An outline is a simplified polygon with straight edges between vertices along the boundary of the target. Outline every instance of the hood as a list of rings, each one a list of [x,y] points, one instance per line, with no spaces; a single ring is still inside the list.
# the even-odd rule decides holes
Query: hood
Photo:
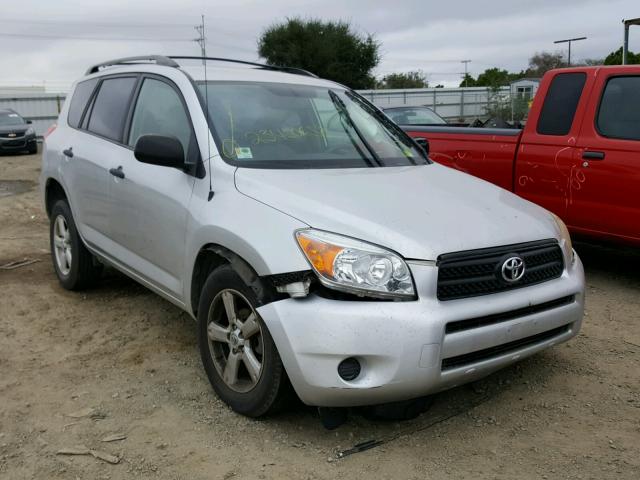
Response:
[[[26,132],[30,125],[24,124],[20,124],[18,125],[0,125],[0,133],[9,133],[13,132],[19,135],[24,135],[25,131]]]
[[[518,243],[558,237],[556,224],[547,211],[502,189],[482,180],[437,164],[420,166],[379,168],[291,170],[238,168],[236,172],[236,186],[240,192],[292,216],[314,228],[350,236],[389,248],[410,259],[433,260],[444,253]]]

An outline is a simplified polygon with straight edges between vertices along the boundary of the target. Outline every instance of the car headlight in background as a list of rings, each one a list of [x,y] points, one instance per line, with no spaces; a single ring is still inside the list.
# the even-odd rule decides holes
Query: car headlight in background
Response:
[[[574,258],[574,254],[570,234],[566,225],[561,218],[551,212],[553,219],[560,234],[562,246],[565,254],[565,259],[567,267],[572,263]]]
[[[410,270],[404,260],[395,253],[372,244],[332,233],[310,229],[296,231],[296,240],[323,285],[331,288],[356,294],[377,297],[397,297],[408,298],[415,297],[415,290]]]
[[[35,133],[35,131],[33,127],[30,127],[26,130],[25,135],[26,136],[34,135]]]

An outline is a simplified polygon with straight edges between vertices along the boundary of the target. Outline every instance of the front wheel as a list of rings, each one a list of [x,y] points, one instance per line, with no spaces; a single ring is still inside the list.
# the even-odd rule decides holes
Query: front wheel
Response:
[[[275,411],[282,403],[288,385],[288,381],[283,365],[269,331],[256,310],[257,300],[255,294],[229,265],[223,265],[212,272],[204,285],[199,304],[198,315],[198,330],[200,353],[206,373],[217,395],[236,412],[252,417],[258,417]]]

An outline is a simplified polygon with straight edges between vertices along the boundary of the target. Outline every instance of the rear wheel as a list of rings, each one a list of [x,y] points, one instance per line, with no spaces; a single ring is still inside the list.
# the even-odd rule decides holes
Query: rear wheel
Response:
[[[199,304],[198,317],[199,345],[204,368],[211,383],[218,396],[236,412],[253,417],[258,417],[272,412],[279,407],[287,389],[288,381],[285,371],[275,345],[266,326],[256,310],[257,300],[253,291],[229,265],[223,265],[212,272],[204,285]]]
[[[54,205],[51,211],[50,222],[50,244],[54,268],[59,281],[64,288],[70,290],[80,290],[93,285],[100,276],[102,265],[97,262],[93,256],[87,249],[80,238],[68,204],[65,200],[58,200]]]

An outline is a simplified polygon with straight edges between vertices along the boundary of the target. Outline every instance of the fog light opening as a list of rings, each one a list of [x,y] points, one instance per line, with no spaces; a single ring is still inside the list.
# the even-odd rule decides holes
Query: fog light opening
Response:
[[[349,357],[341,362],[338,366],[338,373],[341,378],[346,381],[351,381],[357,378],[361,371],[361,367],[360,363],[357,359],[353,357]]]

